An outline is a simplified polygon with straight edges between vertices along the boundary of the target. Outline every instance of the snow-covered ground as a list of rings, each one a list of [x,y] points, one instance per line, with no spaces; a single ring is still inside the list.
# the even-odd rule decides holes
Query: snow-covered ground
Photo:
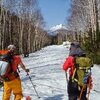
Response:
[[[32,100],[68,100],[67,93],[67,85],[64,71],[62,70],[62,66],[67,56],[68,56],[69,48],[67,48],[62,45],[53,45],[41,49],[41,50],[34,53],[30,54],[29,58],[22,58],[23,61],[26,66],[30,69],[30,73],[29,74],[31,78],[31,82],[28,75],[27,77],[26,74],[21,68],[20,70],[20,74],[22,82],[23,90],[24,97],[29,96],[31,96]],[[89,96],[90,100],[100,100],[100,76],[99,78],[100,72],[100,66],[98,65],[94,65],[92,72],[93,78],[93,88]],[[36,91],[37,89],[38,95],[42,98],[38,98],[32,84],[36,85],[35,86]],[[3,87],[2,89],[1,87],[0,92],[0,100],[2,100]],[[11,100],[13,100],[13,94],[11,97]],[[25,100],[24,98],[23,100]]]

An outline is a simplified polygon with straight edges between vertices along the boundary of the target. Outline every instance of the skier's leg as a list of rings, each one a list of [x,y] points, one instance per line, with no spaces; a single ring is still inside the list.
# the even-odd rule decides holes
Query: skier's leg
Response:
[[[68,96],[69,100],[77,100],[78,92],[78,86],[76,82],[71,82],[73,81],[69,80],[68,85]]]

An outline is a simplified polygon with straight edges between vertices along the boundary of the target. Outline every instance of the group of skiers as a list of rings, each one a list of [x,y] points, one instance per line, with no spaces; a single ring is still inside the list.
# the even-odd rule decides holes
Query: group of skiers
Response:
[[[88,93],[89,94],[90,90],[92,87],[91,67],[93,67],[93,63],[91,59],[87,57],[85,52],[81,49],[79,43],[77,42],[72,42],[70,48],[69,56],[66,59],[63,65],[63,70],[65,71],[66,75],[67,82],[68,96],[69,100],[88,100],[89,96],[89,95],[87,97],[87,91]],[[28,75],[29,69],[26,68],[21,59],[20,56],[16,55],[16,47],[13,45],[9,45],[6,51],[0,51],[0,56],[1,56],[0,60],[2,60],[0,63],[1,64],[0,66],[2,70],[3,68],[3,72],[0,72],[0,79],[3,83],[4,87],[4,92],[2,100],[10,100],[10,97],[12,90],[14,95],[14,100],[21,100],[23,96],[22,90],[21,81],[18,71],[17,72],[18,64]],[[5,61],[9,63],[9,64],[7,68],[5,66],[6,64],[3,62],[2,61]],[[5,67],[6,69],[6,71],[4,71],[3,67]],[[3,66],[1,66],[2,64]]]

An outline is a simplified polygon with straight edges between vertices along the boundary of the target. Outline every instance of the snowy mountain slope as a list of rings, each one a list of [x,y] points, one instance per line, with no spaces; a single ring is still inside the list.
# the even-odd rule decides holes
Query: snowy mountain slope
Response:
[[[50,31],[55,31],[61,29],[68,29],[62,24],[58,24],[60,25],[56,25],[50,28]]]
[[[49,46],[42,49],[41,50],[31,54],[29,58],[22,58],[26,66],[30,69],[30,73],[29,74],[32,80],[31,82],[28,76],[26,76],[26,74],[21,68],[20,70],[20,74],[22,82],[23,90],[24,97],[30,95],[32,99],[33,100],[68,100],[67,93],[67,85],[64,71],[62,70],[62,66],[68,54],[69,51],[70,50],[62,45],[51,45],[53,46]],[[100,96],[100,76],[99,78],[100,73],[100,69],[96,64],[93,69],[92,76],[93,74],[93,88],[90,95],[90,100],[99,100]],[[32,85],[32,83],[37,86],[35,87],[38,93],[41,98],[39,99],[38,99],[36,94]],[[1,89],[0,92],[0,100],[1,100],[2,96],[3,89]],[[10,100],[13,100],[13,96],[11,97],[12,99]],[[23,100],[25,100],[24,98]]]
[[[26,60],[27,61],[25,58],[24,61],[25,61],[27,66],[29,66],[30,69],[32,69],[30,73],[31,76],[32,74],[36,75],[33,80],[36,85],[37,85],[36,88],[41,97],[42,100],[61,100],[61,99],[63,96],[64,95],[60,93],[63,93],[64,90],[66,95],[66,84],[65,86],[61,83],[65,81],[65,77],[65,76],[62,69],[63,59],[65,59],[68,52],[68,50],[66,48],[64,49],[63,50],[61,46],[51,46],[44,48],[40,51],[36,52],[36,53],[31,55],[31,57],[32,57],[30,60],[31,63],[29,63],[29,60],[27,64]],[[63,76],[63,79],[64,81],[62,81],[62,77],[60,76]],[[33,64],[31,59],[32,59],[33,57]],[[34,93],[34,88],[33,91]],[[34,98],[33,100],[35,100]],[[54,53],[55,52],[57,53]],[[26,94],[27,96],[27,93]],[[55,97],[52,97],[53,96]]]

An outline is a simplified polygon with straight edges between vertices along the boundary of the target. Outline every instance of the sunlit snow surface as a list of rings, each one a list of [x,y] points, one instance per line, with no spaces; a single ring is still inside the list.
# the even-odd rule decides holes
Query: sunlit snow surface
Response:
[[[29,74],[31,78],[31,82],[28,75],[27,77],[26,74],[21,68],[20,71],[20,75],[22,82],[23,89],[23,93],[24,97],[29,96],[31,96],[32,100],[68,100],[67,93],[67,84],[65,74],[63,70],[62,71],[62,66],[65,60],[68,55],[69,49],[62,45],[53,45],[41,49],[41,50],[34,53],[30,54],[29,58],[22,58],[23,61],[26,66],[26,67],[30,69],[30,73]],[[89,98],[89,100],[100,100],[100,66],[98,65],[94,65],[93,69],[92,67],[93,83],[93,89],[91,91]],[[42,98],[38,98],[32,84],[36,85],[35,86],[36,91],[37,89],[38,95]],[[0,92],[0,100],[2,100],[3,87],[2,89],[1,87]],[[13,100],[13,94],[11,97],[11,100]],[[25,100],[25,98],[22,99]]]

